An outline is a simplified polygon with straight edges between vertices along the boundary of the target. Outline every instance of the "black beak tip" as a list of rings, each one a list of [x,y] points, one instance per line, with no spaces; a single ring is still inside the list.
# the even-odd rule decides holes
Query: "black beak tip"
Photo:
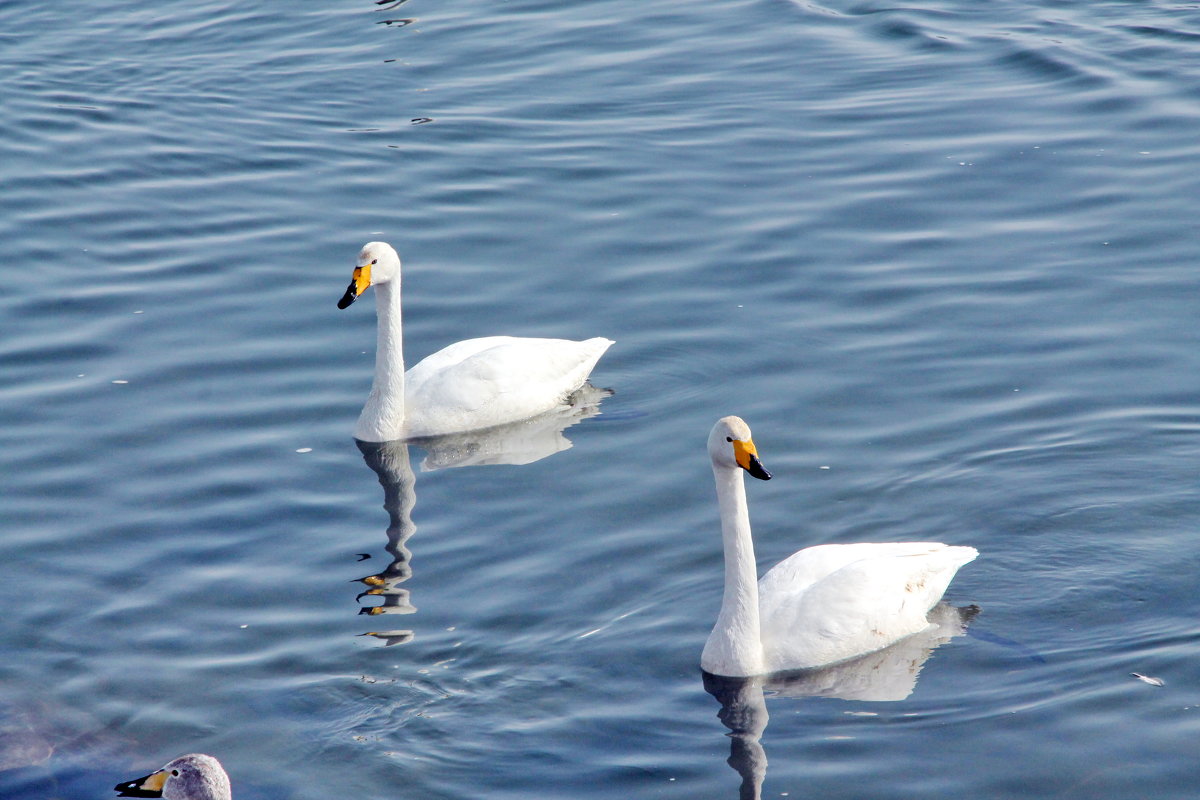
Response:
[[[145,780],[145,778],[122,783],[115,786],[114,789],[118,793],[117,797],[139,797],[144,798],[161,797],[161,793],[148,791],[140,788],[140,784]]]
[[[766,470],[757,456],[750,456],[750,465],[748,469],[749,474],[754,477],[763,480],[771,480],[772,474]]]
[[[352,283],[341,298],[337,303],[337,307],[340,309],[344,309],[350,306],[354,302],[357,297],[355,290],[356,286]]]

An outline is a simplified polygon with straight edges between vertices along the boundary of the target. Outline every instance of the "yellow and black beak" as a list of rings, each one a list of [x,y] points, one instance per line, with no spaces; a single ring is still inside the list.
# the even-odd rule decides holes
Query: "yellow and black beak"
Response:
[[[355,267],[352,279],[345,293],[337,303],[338,309],[345,309],[355,301],[371,284],[371,264]]]
[[[734,439],[733,444],[736,462],[752,476],[762,480],[769,480],[773,476],[765,468],[758,457],[755,445],[751,439],[741,440]]]
[[[159,770],[145,777],[117,785],[113,788],[118,792],[118,797],[161,798],[167,775],[166,770]]]

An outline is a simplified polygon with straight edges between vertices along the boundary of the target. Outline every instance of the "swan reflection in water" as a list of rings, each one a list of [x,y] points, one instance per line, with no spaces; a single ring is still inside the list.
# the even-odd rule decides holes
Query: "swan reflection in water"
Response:
[[[400,586],[412,576],[411,557],[405,543],[417,529],[411,517],[415,501],[415,476],[408,449],[413,445],[425,452],[419,468],[424,472],[468,466],[529,464],[570,448],[573,443],[562,433],[565,429],[599,413],[599,403],[613,392],[586,384],[570,396],[565,405],[533,418],[478,431],[381,443],[355,441],[366,463],[376,474],[384,490],[384,507],[389,516],[386,549],[392,560],[384,570],[357,580],[367,588],[355,598],[382,597],[382,604],[362,607],[358,613],[371,616],[412,614],[417,610],[408,591]],[[413,630],[375,630],[361,635],[379,638],[388,646],[408,642],[414,637]]]
[[[722,704],[718,718],[730,729],[731,753],[727,763],[742,777],[739,800],[759,800],[767,765],[766,752],[760,741],[769,719],[764,692],[786,697],[825,697],[868,702],[898,701],[906,699],[914,690],[919,673],[934,649],[966,631],[966,627],[979,611],[978,606],[954,607],[942,602],[929,612],[930,628],[900,641],[882,650],[823,668],[744,678],[729,678],[703,673],[704,688]]]

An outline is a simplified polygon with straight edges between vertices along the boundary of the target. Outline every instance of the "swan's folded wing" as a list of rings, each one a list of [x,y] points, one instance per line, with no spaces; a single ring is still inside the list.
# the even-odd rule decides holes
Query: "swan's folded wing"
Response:
[[[433,429],[476,428],[506,423],[552,410],[567,394],[581,386],[602,354],[612,342],[601,338],[578,342],[566,340],[494,336],[456,342],[423,360],[406,373],[406,403],[415,413],[409,422],[415,426]]]
[[[933,542],[903,542],[899,543],[861,543],[818,545],[800,550],[772,567],[759,581],[760,596],[775,596],[809,586],[850,564],[870,558],[916,554],[923,554],[946,548],[944,544]]]
[[[894,545],[868,545],[859,551],[864,557],[849,562],[805,586],[785,583],[786,571],[774,576],[768,573],[760,584],[761,627],[763,644],[769,663],[781,662],[791,666],[829,664],[879,649],[928,627],[925,614],[938,601],[959,567],[976,556],[974,549],[930,543],[903,543]]]

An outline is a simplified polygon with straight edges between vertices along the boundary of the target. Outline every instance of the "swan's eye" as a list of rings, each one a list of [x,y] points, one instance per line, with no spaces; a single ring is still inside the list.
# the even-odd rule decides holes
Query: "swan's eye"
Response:
[[[371,263],[371,265],[376,265],[377,263],[377,259],[373,259]]]
[[[171,772],[172,776],[179,776],[180,773],[179,773],[178,769],[173,769]]]
[[[731,443],[733,441],[732,437],[728,436],[726,437],[726,441]]]

